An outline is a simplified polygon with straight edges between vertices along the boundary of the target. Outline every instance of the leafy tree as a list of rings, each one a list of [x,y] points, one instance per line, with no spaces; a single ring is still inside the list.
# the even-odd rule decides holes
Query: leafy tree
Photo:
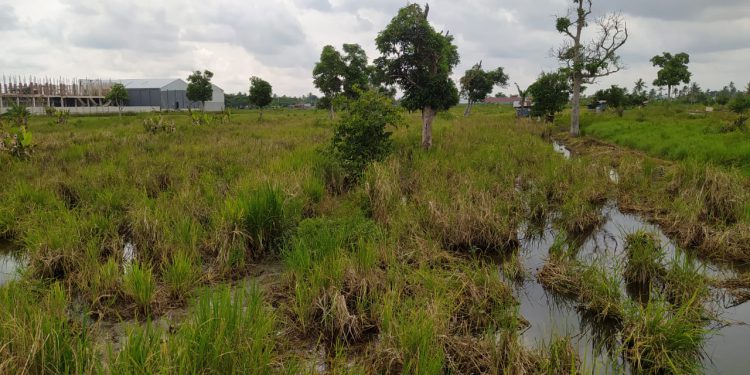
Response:
[[[251,85],[249,91],[249,101],[251,104],[260,108],[260,115],[259,120],[262,120],[263,114],[263,108],[269,105],[273,101],[272,92],[272,88],[271,84],[264,80],[255,76],[250,78]]]
[[[492,91],[494,87],[498,85],[503,87],[507,86],[508,80],[508,76],[504,73],[503,68],[500,67],[492,71],[487,72],[482,69],[482,63],[481,61],[471,69],[466,71],[464,76],[460,79],[461,89],[461,95],[468,99],[468,104],[465,111],[464,116],[468,116],[474,103],[484,100]]]
[[[503,92],[499,92],[494,95],[495,98],[507,98],[508,96]]]
[[[533,116],[544,116],[546,122],[553,122],[557,113],[561,112],[569,101],[570,89],[569,77],[566,73],[558,71],[559,72],[543,73],[538,77],[537,81],[528,88],[526,93],[533,97],[533,102],[531,110]]]
[[[625,107],[630,105],[629,98],[625,89],[613,84],[610,88],[604,90],[600,90],[595,93],[592,100],[599,101],[606,101],[608,106],[616,111],[619,116],[623,116]]]
[[[721,105],[727,105],[730,101],[732,98],[731,93],[728,87],[725,86],[723,89],[716,94],[716,102]]]
[[[750,82],[747,85],[745,94],[746,93],[748,95],[750,95]]]
[[[566,41],[557,51],[557,57],[566,67],[569,72],[572,83],[572,91],[571,134],[577,137],[580,133],[580,102],[583,84],[593,84],[596,79],[611,75],[622,70],[623,66],[617,52],[626,42],[629,36],[627,26],[623,18],[618,14],[610,14],[602,17],[593,22],[597,29],[596,37],[587,44],[583,39],[584,30],[593,23],[590,19],[592,12],[592,0],[573,0],[574,5],[567,16],[556,18],[556,28],[558,32],[566,36]]]
[[[340,53],[332,45],[327,45],[322,50],[319,63],[318,61],[313,70],[313,81],[315,86],[323,93],[324,97],[330,111],[330,117],[333,118],[334,113],[333,100],[337,95],[341,93],[343,84],[343,77],[346,66]]]
[[[391,99],[374,90],[363,91],[357,89],[357,99],[347,99],[346,111],[341,117],[336,126],[331,146],[331,153],[346,173],[346,178],[348,183],[356,182],[362,175],[365,169],[371,162],[383,160],[389,153],[392,147],[391,133],[385,130],[389,126],[397,126],[401,121],[401,115],[398,107],[394,106]]]
[[[124,85],[120,83],[114,83],[109,92],[105,97],[105,101],[108,101],[115,104],[118,108],[118,113],[121,118],[122,110],[128,99],[128,94],[126,89]]]
[[[344,44],[343,47],[344,54],[342,59],[344,63],[343,78],[343,93],[347,98],[354,99],[359,95],[360,90],[366,89],[370,82],[370,68],[368,65],[368,59],[366,54],[359,44]]]
[[[672,87],[680,84],[681,82],[686,84],[690,83],[691,74],[688,70],[689,56],[687,53],[679,53],[673,56],[670,52],[664,52],[661,56],[657,55],[650,60],[653,66],[662,68],[657,72],[657,79],[652,83],[656,86],[660,87],[667,86],[668,98],[671,98],[672,91]]]
[[[205,111],[205,102],[212,100],[213,90],[211,80],[214,74],[206,69],[203,73],[196,71],[188,77],[188,83],[186,95],[189,100],[195,102],[201,102],[202,110]]]
[[[376,37],[376,44],[381,55],[375,62],[377,68],[383,71],[388,84],[398,84],[404,93],[401,103],[408,110],[421,110],[423,122],[422,133],[422,145],[425,150],[430,149],[432,145],[432,123],[438,111],[446,110],[457,104],[459,100],[458,89],[450,77],[453,69],[459,62],[459,55],[449,32],[439,33],[428,22],[429,7],[425,6],[424,10],[417,4],[409,4],[401,9],[382,32]]]

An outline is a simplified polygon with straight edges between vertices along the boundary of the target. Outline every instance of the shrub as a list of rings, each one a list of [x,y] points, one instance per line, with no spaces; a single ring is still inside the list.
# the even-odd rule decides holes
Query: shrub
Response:
[[[394,126],[400,123],[401,117],[398,107],[394,106],[391,99],[375,91],[360,91],[358,99],[348,101],[345,105],[348,109],[342,116],[335,128],[330,151],[334,158],[346,172],[347,181],[352,184],[361,177],[367,165],[374,161],[383,160],[391,150],[392,144],[390,137],[391,133],[386,131],[387,126]]]

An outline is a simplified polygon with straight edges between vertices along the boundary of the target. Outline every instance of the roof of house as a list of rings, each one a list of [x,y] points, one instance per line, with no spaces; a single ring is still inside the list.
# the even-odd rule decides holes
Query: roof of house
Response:
[[[499,98],[491,97],[485,99],[483,103],[492,104],[508,104],[513,103],[516,101],[520,101],[520,98],[516,96],[512,96],[514,97]]]
[[[128,89],[160,89],[173,83],[176,81],[181,81],[181,79],[169,78],[164,79],[127,79],[119,80],[118,82],[124,85]]]

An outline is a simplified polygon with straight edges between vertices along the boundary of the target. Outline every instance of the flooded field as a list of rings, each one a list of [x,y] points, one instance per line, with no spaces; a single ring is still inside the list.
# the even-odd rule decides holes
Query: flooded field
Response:
[[[523,227],[518,230],[521,241],[521,257],[524,267],[532,273],[523,282],[515,285],[515,293],[521,305],[520,312],[531,324],[522,335],[526,345],[539,347],[554,337],[570,337],[575,345],[588,373],[631,373],[627,361],[623,360],[622,354],[610,340],[619,340],[619,333],[615,328],[592,319],[588,313],[579,308],[580,304],[567,296],[557,295],[543,286],[536,276],[550,257],[550,250],[557,245],[561,234],[550,221],[544,228],[535,229]],[[622,213],[615,202],[609,202],[600,210],[604,221],[594,232],[573,242],[575,256],[581,263],[602,265],[611,274],[621,278],[621,295],[637,300],[638,296],[630,293],[622,276],[626,255],[627,236],[638,232],[654,234],[664,252],[663,266],[678,260],[690,262],[708,278],[719,280],[736,276],[737,272],[730,266],[705,263],[678,248],[663,232],[660,228],[635,214]],[[724,374],[745,374],[746,353],[745,346],[750,339],[750,302],[735,304],[721,288],[712,288],[711,293],[712,298],[705,307],[716,314],[715,320],[708,327],[707,339],[704,349],[704,368],[707,373]],[[571,151],[564,145],[554,141],[553,149],[567,159],[571,158]],[[611,182],[617,183],[621,180],[614,168],[610,173]]]

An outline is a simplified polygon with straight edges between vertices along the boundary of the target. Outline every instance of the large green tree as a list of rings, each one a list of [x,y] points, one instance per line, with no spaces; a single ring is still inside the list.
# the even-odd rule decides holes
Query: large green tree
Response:
[[[315,86],[323,93],[324,97],[323,103],[326,103],[330,111],[331,118],[333,118],[334,111],[333,104],[333,100],[337,95],[341,93],[343,84],[343,76],[345,68],[345,64],[340,53],[332,45],[328,45],[323,48],[320,57],[320,61],[317,62],[313,70],[313,81]]]
[[[668,98],[671,98],[672,92],[672,87],[681,83],[690,84],[691,74],[688,69],[689,57],[688,53],[679,53],[673,56],[670,52],[665,52],[661,55],[655,56],[650,60],[653,66],[661,68],[657,74],[657,79],[652,83],[656,86],[661,87],[667,86],[668,92]]]
[[[344,54],[343,55],[344,68],[343,73],[343,94],[350,99],[356,99],[362,91],[366,89],[370,83],[370,68],[368,65],[368,58],[365,52],[359,44],[344,44],[343,47]]]
[[[573,0],[573,6],[569,11],[567,16],[557,17],[556,24],[557,31],[566,37],[566,41],[557,51],[557,57],[566,67],[570,74],[570,79],[572,83],[571,116],[571,126],[570,133],[574,136],[580,135],[580,108],[582,85],[595,83],[596,79],[611,75],[622,70],[623,66],[617,52],[626,42],[629,36],[627,26],[623,18],[618,14],[609,14],[592,21],[592,0]],[[593,25],[596,30],[591,34],[596,36],[588,42],[584,40],[584,32],[586,28]]]
[[[384,76],[388,83],[400,86],[403,92],[401,103],[407,110],[421,110],[423,122],[422,133],[422,145],[426,150],[432,147],[432,123],[438,111],[446,110],[459,103],[458,89],[450,76],[454,67],[460,62],[457,48],[453,43],[453,38],[448,32],[442,33],[435,30],[428,21],[429,7],[425,6],[424,10],[417,4],[410,4],[400,9],[384,30],[380,32],[376,39],[376,44],[381,56],[375,60],[375,66],[384,72]]]
[[[211,100],[213,95],[213,88],[211,82],[214,74],[210,71],[206,70],[204,72],[196,71],[188,77],[188,84],[186,92],[186,97],[193,102],[201,102],[201,107],[205,112],[205,102]]]
[[[128,94],[126,89],[124,85],[120,83],[116,83],[112,85],[109,91],[105,97],[105,101],[111,102],[118,107],[118,113],[121,118],[122,110],[128,99]]]
[[[249,91],[249,100],[250,104],[257,106],[260,110],[259,120],[262,120],[264,107],[268,106],[273,101],[272,92],[272,87],[270,83],[256,76],[250,78],[251,85]]]
[[[482,67],[481,61],[471,69],[466,71],[464,76],[460,79],[461,91],[461,95],[467,99],[468,103],[465,111],[464,116],[469,116],[474,103],[484,100],[492,91],[495,86],[507,87],[508,77],[504,72],[503,68],[499,67],[492,71],[485,71]]]
[[[569,101],[570,89],[569,76],[564,72],[559,72],[542,73],[535,82],[526,90],[526,94],[530,94],[533,98],[532,111],[532,116],[544,116],[546,122],[553,122],[557,113],[561,112]]]

